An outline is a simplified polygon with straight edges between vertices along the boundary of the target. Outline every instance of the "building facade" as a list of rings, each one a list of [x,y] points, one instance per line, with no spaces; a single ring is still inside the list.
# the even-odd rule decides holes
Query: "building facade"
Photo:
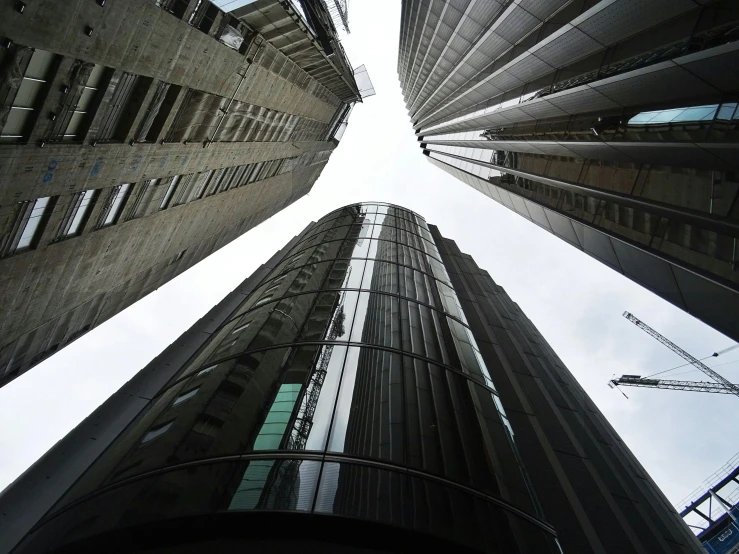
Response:
[[[312,224],[58,444],[0,495],[0,546],[17,554],[28,552],[126,551],[154,547],[160,552],[219,550],[257,545],[270,551],[415,552],[423,549],[496,553],[668,553],[701,551],[692,534],[541,336],[500,287],[419,215],[394,205],[368,203],[341,208]]]
[[[43,2],[4,2],[0,8],[0,256],[0,386],[9,381],[309,192],[336,146],[337,132],[354,102],[362,100],[332,23],[321,10],[321,0],[259,0],[228,14],[206,0],[51,0]]]
[[[737,123],[739,48],[739,4],[731,0],[657,0],[638,2],[627,0],[459,0],[403,0],[398,73],[407,108],[424,154],[438,167],[657,294],[737,341],[739,336],[739,220],[739,197]]]

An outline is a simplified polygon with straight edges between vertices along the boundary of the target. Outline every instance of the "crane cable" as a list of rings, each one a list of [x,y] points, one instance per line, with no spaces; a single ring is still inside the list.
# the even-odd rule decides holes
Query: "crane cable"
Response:
[[[735,349],[739,348],[739,344],[735,344],[735,345],[714,353],[710,355],[700,359],[699,361],[703,361],[709,358],[713,357],[717,357],[725,353]],[[653,377],[654,376],[666,373],[670,371],[684,367],[688,365],[692,365],[692,362],[687,362],[687,363],[665,370],[643,377],[644,379]],[[725,363],[720,365],[726,365]],[[732,363],[731,361],[727,363]]]

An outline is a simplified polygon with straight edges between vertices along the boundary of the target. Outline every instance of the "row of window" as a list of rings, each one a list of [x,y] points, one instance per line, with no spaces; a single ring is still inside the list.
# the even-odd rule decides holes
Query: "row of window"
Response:
[[[186,19],[185,16],[193,0],[156,0],[156,4],[164,10],[203,32],[212,36],[224,44],[245,54],[250,42],[242,39],[253,31],[245,22],[219,9],[218,5],[207,0],[196,0],[194,8]],[[331,91],[301,68],[297,64],[269,42],[265,41],[261,44],[262,54],[256,61],[260,66],[319,99],[328,103],[335,103],[336,99]],[[250,3],[254,0],[248,0],[227,8],[232,10]],[[224,7],[229,6],[238,0],[228,0],[219,2]],[[214,31],[213,26],[218,19],[218,26]]]
[[[127,205],[129,209],[123,220],[133,219],[208,196],[250,184],[292,169],[295,158],[273,160],[166,178],[148,180],[139,184],[134,195],[134,184],[126,183],[114,187],[106,199],[96,223],[95,230],[116,224],[122,217]],[[5,228],[5,232],[0,238],[0,256],[6,256],[36,248],[46,226],[60,197],[56,196],[20,202],[11,208],[12,213],[7,214],[9,224]],[[52,240],[54,242],[81,235],[104,189],[87,189],[73,194],[64,212],[59,229]]]
[[[62,99],[56,112],[45,114],[51,121],[49,132],[43,137],[43,141],[80,143],[88,133],[94,142],[121,142],[131,137],[138,142],[153,142],[159,139],[183,87],[159,81],[137,127],[133,127],[154,79],[129,73],[120,73],[111,68],[77,60],[68,71],[68,83],[62,86]],[[214,140],[231,142],[254,141],[322,140],[327,132],[327,124],[308,118],[276,111],[191,89],[187,91],[163,138],[168,142]],[[14,45],[16,70],[23,76],[13,98],[12,86],[7,122],[0,128],[0,144],[24,142],[28,140],[37,121],[62,57],[46,51]],[[99,120],[94,122],[96,113],[101,113]]]

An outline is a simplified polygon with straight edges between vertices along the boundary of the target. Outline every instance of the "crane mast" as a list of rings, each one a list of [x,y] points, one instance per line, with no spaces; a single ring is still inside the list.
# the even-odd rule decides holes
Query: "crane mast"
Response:
[[[628,312],[624,312],[623,316],[664,345],[690,363],[705,374],[724,387],[727,392],[739,396],[739,385],[733,384],[722,376],[696,358],[673,343],[665,337]]]
[[[612,387],[620,385],[653,388],[715,393],[726,394],[734,394],[734,391],[720,383],[670,380],[645,378],[635,375],[624,375],[619,378],[612,379],[608,385]]]

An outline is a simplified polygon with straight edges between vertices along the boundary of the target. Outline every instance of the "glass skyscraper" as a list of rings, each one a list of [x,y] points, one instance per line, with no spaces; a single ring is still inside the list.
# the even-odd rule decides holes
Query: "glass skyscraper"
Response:
[[[398,73],[407,109],[422,149],[430,162],[501,204],[642,285],[730,337],[739,340],[739,194],[737,133],[739,86],[736,76],[739,63],[739,4],[733,0],[577,0],[403,0]]]
[[[342,208],[311,224],[0,495],[0,525],[7,530],[0,547],[23,553],[90,550],[110,552],[150,548],[158,552],[222,551],[249,548],[273,551],[376,552],[439,551],[505,553],[615,552],[676,553],[700,552],[692,534],[538,332],[499,286],[419,215],[394,205],[368,203]]]

